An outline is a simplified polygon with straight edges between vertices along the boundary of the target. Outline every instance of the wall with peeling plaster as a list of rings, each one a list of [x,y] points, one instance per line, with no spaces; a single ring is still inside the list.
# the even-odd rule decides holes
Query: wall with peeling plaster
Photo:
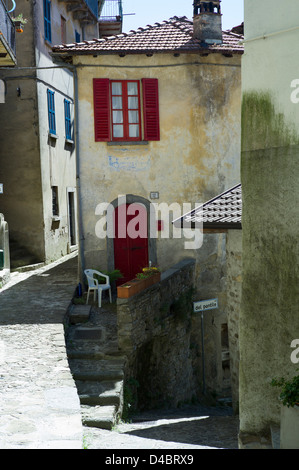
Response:
[[[240,181],[240,162],[241,56],[225,57],[219,54],[211,54],[203,57],[196,54],[182,54],[178,57],[168,54],[154,54],[151,58],[140,54],[122,57],[111,55],[93,56],[78,56],[73,60],[83,66],[78,68],[79,92],[79,125],[80,179],[82,199],[84,250],[86,267],[107,269],[111,264],[107,248],[107,240],[98,238],[95,233],[95,228],[102,215],[96,214],[98,204],[114,201],[118,196],[128,194],[142,197],[151,202],[172,204],[179,203],[179,213],[173,214],[173,219],[188,211],[182,207],[184,203],[190,204],[191,209],[217,195]],[[141,79],[145,77],[159,79],[160,130],[161,138],[159,142],[149,142],[145,145],[118,145],[96,142],[94,137],[93,98],[92,78],[127,79]],[[225,234],[204,234],[202,249],[186,250],[184,238],[174,238],[171,227],[169,238],[162,238],[169,233],[161,231],[156,241],[156,258],[158,264],[164,271],[187,256],[197,259],[197,300],[215,297],[219,297],[219,309],[208,316],[206,328],[210,334],[207,346],[209,385],[214,390],[223,390],[223,377],[221,363],[221,326],[226,320],[225,255]],[[150,200],[151,191],[159,192],[159,200]]]

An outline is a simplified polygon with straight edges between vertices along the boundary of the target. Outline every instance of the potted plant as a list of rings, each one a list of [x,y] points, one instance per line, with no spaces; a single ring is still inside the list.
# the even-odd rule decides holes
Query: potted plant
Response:
[[[23,26],[27,23],[27,19],[23,18],[23,14],[22,13],[17,16],[18,17],[13,17],[12,20],[14,22],[16,30],[16,32],[22,33],[23,31]]]
[[[299,375],[297,375],[292,378],[287,380],[284,377],[271,379],[271,385],[280,389],[279,399],[282,403],[281,412],[280,435],[280,449],[299,449]]]
[[[120,298],[128,298],[138,293],[156,283],[160,281],[161,276],[160,269],[156,267],[149,266],[142,269],[142,273],[137,273],[135,278],[128,282],[117,287],[117,296]]]

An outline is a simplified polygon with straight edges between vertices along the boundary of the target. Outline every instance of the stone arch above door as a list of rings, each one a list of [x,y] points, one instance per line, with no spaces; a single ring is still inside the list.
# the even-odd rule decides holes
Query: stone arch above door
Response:
[[[141,204],[145,207],[147,215],[148,239],[148,260],[154,265],[158,264],[157,263],[156,239],[150,236],[150,229],[151,223],[156,222],[151,219],[153,212],[149,209],[151,209],[151,202],[144,198],[143,197],[131,194],[126,194],[126,195],[119,197],[109,203],[115,208],[124,203],[129,204],[135,204],[133,203]],[[108,270],[111,271],[115,269],[114,248],[114,238],[108,238],[107,243],[107,255],[108,259],[107,262]]]

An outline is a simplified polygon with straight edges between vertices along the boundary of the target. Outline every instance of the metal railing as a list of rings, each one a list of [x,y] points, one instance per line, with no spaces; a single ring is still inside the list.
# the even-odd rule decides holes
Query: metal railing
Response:
[[[103,6],[100,17],[100,21],[122,21],[123,17],[123,13],[122,2],[121,0],[105,0],[104,6]]]
[[[11,19],[10,15],[8,13],[6,6],[6,1],[0,0],[0,32],[6,42],[13,53],[16,55],[16,40],[15,27],[13,22]]]

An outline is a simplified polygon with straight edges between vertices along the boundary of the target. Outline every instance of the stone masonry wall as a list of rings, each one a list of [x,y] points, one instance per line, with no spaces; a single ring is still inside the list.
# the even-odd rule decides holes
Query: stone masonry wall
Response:
[[[194,284],[195,266],[195,260],[187,259],[182,261],[161,275],[161,282],[156,284],[128,299],[117,299],[117,307],[119,347],[127,355],[126,373],[125,371],[126,383],[135,382],[138,408],[142,409],[165,405],[176,406],[181,402],[191,401],[197,395],[198,385],[193,366],[195,350],[193,350],[191,343],[191,330],[193,301],[192,296]]]
[[[232,400],[232,405],[235,413],[237,413],[239,408],[239,325],[239,321],[241,304],[242,286],[242,231],[238,230],[229,230],[227,236],[227,308],[229,343],[230,365]]]

